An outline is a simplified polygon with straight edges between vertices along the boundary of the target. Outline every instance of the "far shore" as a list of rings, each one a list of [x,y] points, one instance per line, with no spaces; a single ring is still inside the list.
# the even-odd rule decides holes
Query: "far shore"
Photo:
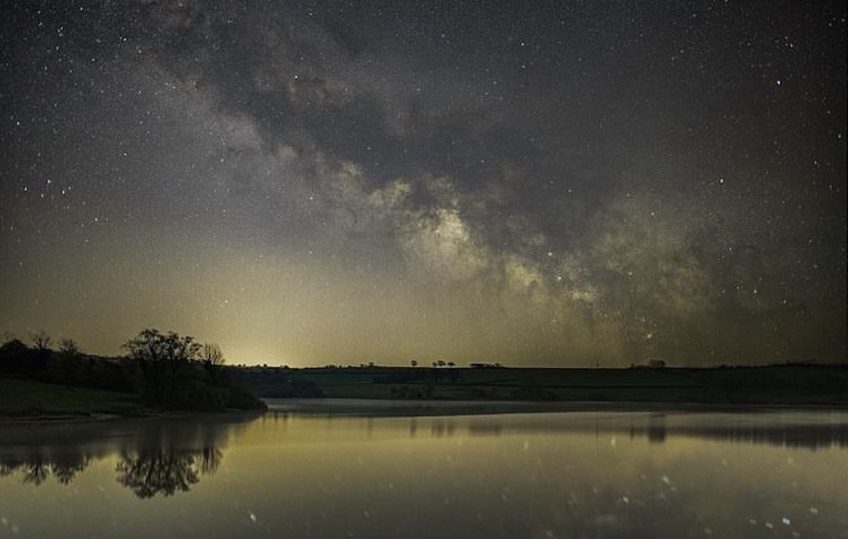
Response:
[[[267,413],[364,417],[485,415],[491,414],[541,413],[588,412],[651,412],[655,411],[741,413],[793,410],[848,410],[848,404],[742,404],[687,402],[603,401],[496,401],[358,399],[338,398],[280,399],[264,399],[268,407]]]
[[[92,413],[37,413],[17,415],[5,415],[0,412],[0,425],[15,424],[92,423],[131,419],[182,419],[253,415],[271,414],[352,417],[424,417],[554,413],[616,412],[733,413],[763,413],[793,410],[843,411],[848,410],[848,404],[738,404],[689,402],[593,401],[551,402],[539,401],[498,401],[418,400],[320,398],[299,399],[294,398],[264,399],[269,408],[264,412],[231,409],[223,412],[169,411],[149,411],[131,414],[102,412]]]
[[[689,411],[744,412],[795,409],[838,410],[848,409],[848,366],[780,365],[764,367],[630,369],[528,369],[524,368],[454,369],[383,367],[302,369],[228,367],[223,372],[264,401],[253,398],[258,411],[267,405],[272,413],[366,416],[420,416],[599,411]],[[113,418],[195,416],[232,413],[231,407],[202,411],[150,406],[136,394],[12,377],[0,376],[0,422],[52,422],[105,421]]]
[[[63,414],[58,413],[42,414],[38,413],[19,415],[5,415],[0,412],[0,424],[53,423],[79,423],[102,422],[129,419],[159,419],[227,417],[232,416],[261,415],[265,411],[254,411],[234,409],[229,409],[224,411],[214,412],[186,411],[150,411],[143,413],[131,414],[115,413]]]

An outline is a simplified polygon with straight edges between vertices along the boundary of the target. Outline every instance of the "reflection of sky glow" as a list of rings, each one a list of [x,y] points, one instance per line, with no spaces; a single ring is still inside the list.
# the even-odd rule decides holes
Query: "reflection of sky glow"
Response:
[[[24,536],[55,537],[101,535],[126,537],[293,536],[302,537],[375,536],[528,537],[598,535],[609,537],[667,537],[702,536],[708,528],[715,537],[769,536],[770,528],[807,537],[838,537],[846,523],[841,510],[848,502],[842,479],[848,472],[844,413],[813,412],[760,414],[603,413],[527,414],[488,416],[352,418],[269,414],[249,422],[219,422],[192,429],[190,420],[141,431],[137,425],[157,426],[157,420],[96,425],[60,444],[29,445],[21,427],[4,425],[3,435],[14,435],[15,445],[0,445],[0,460],[34,451],[70,454],[75,450],[95,457],[67,485],[50,478],[36,486],[19,471],[0,477],[0,514]],[[220,445],[214,468],[203,470],[196,460],[197,480],[170,496],[136,497],[152,485],[120,481],[122,447],[162,454],[156,447],[190,449],[213,440]],[[809,444],[781,444],[781,434],[798,425],[820,429],[805,431]],[[771,433],[764,438],[724,435],[754,431]],[[666,431],[661,439],[651,434],[661,423]]]

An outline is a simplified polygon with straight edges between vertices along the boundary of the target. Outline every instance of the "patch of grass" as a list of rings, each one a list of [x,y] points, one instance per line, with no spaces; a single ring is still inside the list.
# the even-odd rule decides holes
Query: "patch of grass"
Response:
[[[10,378],[0,378],[0,417],[11,417],[57,415],[89,415],[97,413],[109,413],[123,415],[134,415],[143,413],[144,409],[133,394],[88,389]]]

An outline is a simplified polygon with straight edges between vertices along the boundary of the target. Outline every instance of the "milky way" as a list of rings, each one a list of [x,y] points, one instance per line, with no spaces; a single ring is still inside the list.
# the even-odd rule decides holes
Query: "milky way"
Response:
[[[171,329],[221,344],[230,362],[306,364],[500,361],[509,365],[627,365],[658,357],[677,365],[846,360],[846,15],[843,3],[725,2],[312,2],[7,2],[3,10],[0,79],[0,328],[24,336],[36,328],[75,338],[88,351],[109,354],[144,326]]]

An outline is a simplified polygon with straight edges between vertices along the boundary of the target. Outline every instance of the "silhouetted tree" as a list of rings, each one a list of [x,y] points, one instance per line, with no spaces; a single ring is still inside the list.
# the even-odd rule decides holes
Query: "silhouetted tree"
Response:
[[[30,337],[33,343],[33,349],[35,353],[29,357],[25,369],[30,374],[38,376],[43,376],[47,368],[51,351],[52,340],[48,333],[43,330],[32,332]]]
[[[200,353],[201,361],[212,379],[217,381],[219,368],[225,364],[225,359],[223,353],[218,345],[214,343],[209,343],[204,345]]]
[[[411,362],[411,366],[413,367],[417,367],[418,363],[416,360],[412,360]]]
[[[39,330],[32,333],[31,338],[33,345],[36,350],[40,352],[44,352],[49,351],[52,343],[52,339],[47,332],[43,330]]]
[[[201,351],[200,356],[203,362],[208,365],[219,366],[225,364],[225,359],[219,346],[214,343],[204,344]]]
[[[195,409],[209,409],[224,408],[226,404],[226,395],[221,394],[203,379],[207,376],[197,362],[202,346],[189,336],[181,336],[174,332],[162,333],[155,329],[145,329],[124,345],[130,359],[139,362],[140,368],[137,384],[137,390],[145,401],[151,404],[168,408]]]
[[[225,376],[220,376],[217,370],[223,362],[223,355],[217,345],[202,346],[189,336],[181,336],[174,332],[163,333],[155,329],[145,329],[124,345],[130,360],[136,363],[135,373],[136,389],[144,401],[154,406],[174,409],[219,410],[229,407],[244,409],[260,409],[266,406],[248,391],[232,383]]]
[[[80,349],[78,345],[74,339],[70,338],[62,338],[59,342],[59,351],[63,354],[71,356],[78,356],[80,353]]]
[[[157,363],[168,362],[187,363],[198,358],[202,346],[190,336],[181,336],[174,332],[162,333],[156,329],[143,329],[136,338],[129,340],[123,345],[131,359],[135,359]]]
[[[61,374],[65,383],[76,383],[81,381],[83,365],[81,361],[81,353],[78,345],[72,338],[62,338],[59,344],[59,361]]]

